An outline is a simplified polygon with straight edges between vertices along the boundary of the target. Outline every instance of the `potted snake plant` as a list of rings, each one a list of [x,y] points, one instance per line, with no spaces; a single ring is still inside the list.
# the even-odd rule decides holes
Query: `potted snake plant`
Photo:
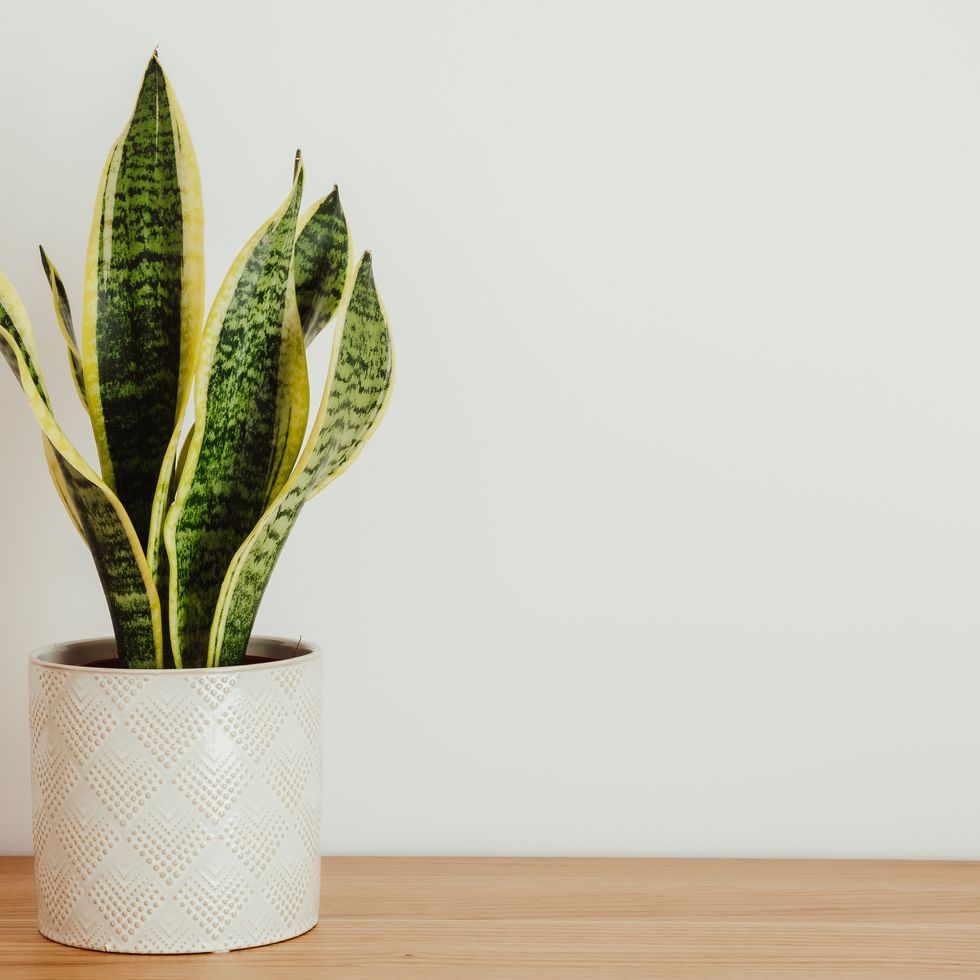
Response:
[[[106,596],[114,637],[59,644],[34,652],[29,661],[35,863],[40,931],[60,943],[103,950],[162,953],[223,950],[275,942],[304,932],[316,923],[319,891],[320,759],[320,656],[316,646],[291,640],[251,637],[256,612],[274,566],[303,506],[349,466],[380,421],[389,397],[394,366],[390,334],[367,252],[355,264],[337,189],[302,210],[303,164],[297,153],[287,197],[245,245],[226,274],[205,320],[201,189],[193,145],[171,85],[155,53],[147,66],[131,117],[110,151],[100,178],[86,261],[80,330],[76,330],[65,284],[42,248],[41,257],[75,389],[94,432],[99,467],[85,461],[58,424],[24,305],[8,280],[0,274],[0,345],[40,427],[47,468],[70,521],[90,549]],[[306,348],[331,324],[333,337],[325,388],[311,419]]]

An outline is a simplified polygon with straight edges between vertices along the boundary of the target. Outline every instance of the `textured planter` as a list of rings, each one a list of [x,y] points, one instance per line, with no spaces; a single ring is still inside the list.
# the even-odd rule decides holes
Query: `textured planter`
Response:
[[[30,658],[30,710],[35,866],[40,932],[59,943],[93,949],[137,953],[205,952],[263,945],[299,935],[316,925],[319,899],[319,838],[321,795],[321,659],[317,648],[283,640],[253,637],[248,654],[274,661],[229,668],[157,671],[78,666],[115,656],[112,639],[57,645],[36,652]]]

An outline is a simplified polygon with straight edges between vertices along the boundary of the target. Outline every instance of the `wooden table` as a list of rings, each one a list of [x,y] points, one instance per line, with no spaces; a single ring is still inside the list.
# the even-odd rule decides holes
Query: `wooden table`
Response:
[[[192,978],[366,980],[607,980],[698,978],[737,980],[831,978],[835,980],[980,978],[980,862],[924,862],[624,859],[324,858],[321,923],[308,935],[274,946],[222,954],[153,957],[98,953],[61,947],[36,933],[30,858],[0,858],[0,976],[5,980],[112,980],[116,978]]]

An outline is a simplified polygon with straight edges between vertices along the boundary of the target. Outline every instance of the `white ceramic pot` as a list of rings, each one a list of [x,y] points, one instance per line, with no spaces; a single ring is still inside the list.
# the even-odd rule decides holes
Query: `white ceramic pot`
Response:
[[[48,647],[30,657],[30,702],[35,866],[40,932],[59,943],[92,949],[137,953],[180,953],[224,950],[268,944],[299,935],[316,925],[319,900],[319,839],[321,796],[321,656],[315,647],[272,638],[252,638],[248,654],[273,661],[226,668],[155,671],[79,666],[115,656],[113,640],[101,639]]]

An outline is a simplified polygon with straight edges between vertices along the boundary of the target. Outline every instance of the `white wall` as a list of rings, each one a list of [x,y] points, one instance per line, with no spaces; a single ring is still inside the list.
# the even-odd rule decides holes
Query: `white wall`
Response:
[[[327,647],[325,851],[339,853],[481,853],[980,857],[980,197],[980,7],[966,2],[464,3],[17,3],[4,16],[0,265],[24,293],[64,423],[90,453],[35,253],[42,241],[63,270],[77,306],[95,183],[105,152],[128,114],[145,59],[158,43],[196,141],[205,189],[210,294],[243,241],[286,193],[295,146],[304,148],[311,199],[338,181],[359,247],[370,246],[396,335],[400,379],[386,423],[354,469],[305,512],[261,609],[259,631],[312,637]],[[7,781],[0,816],[0,851],[29,851],[25,658],[33,646],[108,632],[97,575],[50,489],[35,426],[11,377],[2,378],[0,762]]]

